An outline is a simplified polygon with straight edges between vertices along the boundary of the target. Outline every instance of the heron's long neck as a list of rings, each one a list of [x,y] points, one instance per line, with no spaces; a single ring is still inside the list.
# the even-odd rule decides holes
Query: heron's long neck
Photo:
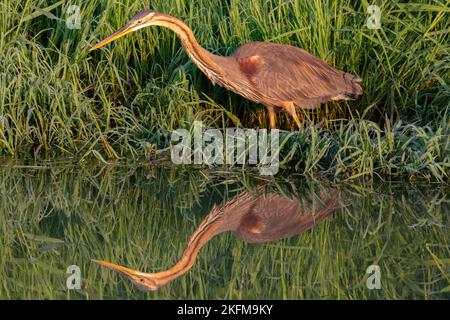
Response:
[[[159,281],[163,285],[171,281],[185,273],[194,265],[198,253],[202,246],[215,235],[224,231],[222,227],[222,219],[223,211],[217,211],[208,215],[208,216],[200,225],[192,235],[184,251],[180,260],[171,268],[165,271],[152,274],[151,276]]]
[[[180,39],[186,51],[189,56],[193,61],[208,77],[220,74],[220,68],[213,60],[214,54],[209,52],[201,46],[199,44],[194,35],[192,31],[185,23],[178,19],[170,16],[166,16],[158,20],[157,25],[169,28],[170,29],[175,32]]]

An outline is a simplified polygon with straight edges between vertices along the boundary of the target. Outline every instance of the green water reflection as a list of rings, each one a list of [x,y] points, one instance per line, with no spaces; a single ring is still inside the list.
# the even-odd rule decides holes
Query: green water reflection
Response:
[[[150,272],[160,271],[173,265],[182,254],[186,241],[216,203],[223,203],[238,193],[262,183],[260,177],[233,172],[183,169],[168,166],[152,167],[91,167],[85,169],[75,166],[53,165],[46,167],[27,168],[19,167],[3,167],[0,172],[0,298],[5,299],[229,299],[310,299],[372,299],[391,298],[395,299],[418,298],[437,299],[448,298],[450,293],[449,188],[443,185],[413,185],[389,182],[342,184],[338,185],[289,177],[280,177],[266,181],[272,190],[301,198],[310,193],[318,193],[325,188],[337,189],[347,205],[339,208],[333,216],[310,230],[287,239],[260,244],[247,244],[227,232],[212,239],[202,249],[192,270],[156,292],[144,293],[119,276],[92,263],[90,259],[102,259]],[[373,264],[379,265],[381,272],[381,290],[368,290],[366,268]],[[81,290],[66,289],[67,269],[71,265],[78,265],[81,271]]]

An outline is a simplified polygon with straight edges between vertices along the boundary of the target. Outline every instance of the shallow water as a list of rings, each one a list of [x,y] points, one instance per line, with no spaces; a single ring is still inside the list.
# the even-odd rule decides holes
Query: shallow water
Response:
[[[7,166],[0,170],[0,299],[71,299],[169,299],[260,299],[316,299],[448,298],[450,293],[450,276],[449,187],[441,185],[413,185],[397,182],[337,184],[306,180],[299,177],[278,177],[265,182],[271,191],[317,202],[322,191],[337,191],[340,205],[333,215],[309,230],[285,239],[259,244],[245,243],[230,232],[217,235],[202,248],[195,264],[191,270],[158,291],[146,293],[140,292],[126,279],[93,263],[90,259],[101,259],[149,272],[168,269],[179,259],[188,239],[215,204],[224,204],[234,196],[263,182],[260,177],[237,172],[149,166],[135,167],[118,166],[82,168],[64,164],[51,164],[37,167]],[[366,269],[371,265],[379,265],[381,289],[368,289]],[[74,265],[80,268],[81,290],[68,290],[66,283],[69,276],[67,268]]]

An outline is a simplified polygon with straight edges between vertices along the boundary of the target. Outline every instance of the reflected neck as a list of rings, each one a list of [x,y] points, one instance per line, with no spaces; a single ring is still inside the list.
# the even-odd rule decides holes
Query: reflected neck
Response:
[[[191,237],[184,251],[180,260],[171,268],[165,271],[151,274],[152,278],[157,280],[162,286],[182,275],[191,269],[196,260],[198,253],[205,243],[209,241],[211,238],[226,230],[221,230],[222,222],[222,216],[223,212],[218,210],[210,215],[204,220]]]

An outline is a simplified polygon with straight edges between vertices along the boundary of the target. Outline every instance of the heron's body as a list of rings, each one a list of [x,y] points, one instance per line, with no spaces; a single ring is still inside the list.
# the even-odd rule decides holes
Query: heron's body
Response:
[[[129,32],[137,30],[150,25],[156,25],[166,27],[174,31],[180,39],[188,55],[198,67],[213,83],[218,84],[252,101],[265,105],[268,109],[271,127],[275,127],[275,111],[283,110],[290,113],[299,127],[301,125],[294,108],[314,108],[329,100],[354,99],[362,94],[361,82],[360,78],[333,68],[325,62],[304,50],[293,46],[263,42],[257,42],[246,44],[240,47],[231,55],[226,57],[213,54],[199,45],[192,31],[180,20],[165,14],[153,11],[144,11],[135,16],[125,27],[95,46],[91,50],[102,46]]]
[[[263,185],[257,189],[257,194],[246,191],[239,194],[223,205],[214,207],[209,214],[202,222],[191,236],[179,261],[170,269],[156,273],[144,273],[103,261],[94,261],[101,265],[126,276],[142,290],[147,291],[156,290],[185,273],[194,265],[197,255],[202,246],[213,237],[223,232],[230,231],[245,242],[254,243],[263,243],[293,236],[311,228],[331,215],[339,206],[337,190],[323,190],[315,200],[311,194],[303,199],[292,199],[277,193],[265,193]]]

